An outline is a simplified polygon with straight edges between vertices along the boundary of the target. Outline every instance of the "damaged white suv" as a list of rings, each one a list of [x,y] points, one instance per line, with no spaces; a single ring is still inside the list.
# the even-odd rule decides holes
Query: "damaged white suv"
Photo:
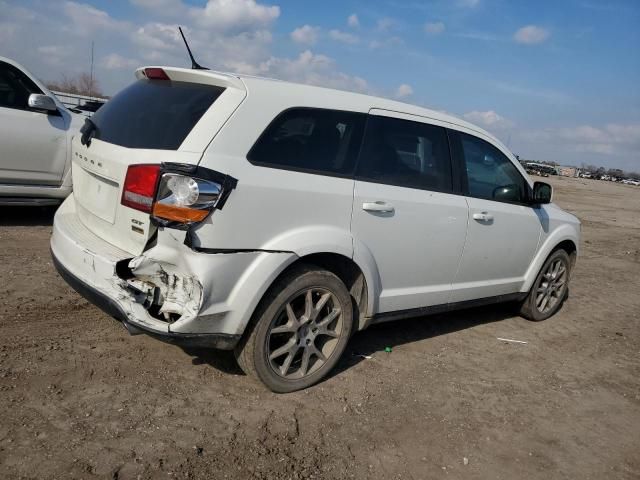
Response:
[[[518,301],[526,318],[539,321],[553,315],[564,301],[579,242],[579,220],[551,203],[551,186],[540,182],[532,183],[516,160],[500,142],[476,126],[445,114],[384,99],[304,85],[197,70],[152,67],[136,70],[137,81],[114,97],[87,122],[73,143],[73,192],[56,213],[51,249],[59,273],[80,293],[123,323],[131,333],[146,333],[174,343],[234,350],[242,368],[277,393],[306,388],[326,376],[342,355],[350,335],[374,323],[495,302]]]

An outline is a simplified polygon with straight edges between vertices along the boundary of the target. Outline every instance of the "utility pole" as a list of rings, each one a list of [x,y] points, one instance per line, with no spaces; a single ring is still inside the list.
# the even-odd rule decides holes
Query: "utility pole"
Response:
[[[94,41],[92,41],[91,44],[91,54],[90,75],[89,96],[92,97],[93,79],[94,59]]]

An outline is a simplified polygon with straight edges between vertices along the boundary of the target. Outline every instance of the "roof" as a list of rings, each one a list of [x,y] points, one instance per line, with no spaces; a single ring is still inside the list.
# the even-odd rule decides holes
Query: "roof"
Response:
[[[206,83],[218,84],[227,87],[243,89],[249,94],[253,91],[267,91],[270,96],[274,95],[274,91],[285,92],[287,99],[299,98],[304,100],[304,105],[314,104],[318,107],[333,108],[363,112],[368,112],[374,108],[423,117],[466,129],[489,139],[495,144],[499,145],[505,152],[511,153],[509,149],[494,136],[480,127],[448,113],[434,110],[386,98],[348,91],[257,76],[209,70],[197,70],[158,65],[141,67],[136,70],[136,78],[144,78],[144,68],[160,68],[169,73],[171,78],[175,80],[194,81],[194,77],[198,77]],[[208,77],[208,81],[203,79]]]
[[[260,83],[267,85],[274,84],[285,87],[289,93],[294,89],[308,96],[314,94],[322,96],[331,95],[349,96],[353,104],[361,104],[362,111],[367,111],[371,108],[375,108],[400,112],[433,119],[472,130],[490,138],[496,142],[502,144],[496,137],[478,126],[449,113],[377,96],[313,85],[287,81],[264,77],[238,74],[226,73],[241,79],[250,88]]]

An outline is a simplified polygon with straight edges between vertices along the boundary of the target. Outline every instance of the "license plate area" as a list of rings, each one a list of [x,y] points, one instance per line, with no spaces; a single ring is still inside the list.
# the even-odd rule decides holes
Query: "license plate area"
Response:
[[[97,217],[109,223],[114,224],[117,206],[119,202],[118,196],[119,188],[118,183],[100,176],[88,171],[76,164],[75,173],[73,180],[74,184],[74,194],[76,201],[80,203],[84,208]]]

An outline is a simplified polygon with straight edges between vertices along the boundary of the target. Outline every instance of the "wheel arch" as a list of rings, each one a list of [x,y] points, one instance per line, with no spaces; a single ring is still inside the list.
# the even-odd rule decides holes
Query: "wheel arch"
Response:
[[[571,262],[571,268],[572,270],[578,256],[578,237],[575,232],[575,230],[568,225],[564,225],[548,236],[536,254],[525,276],[525,281],[521,290],[528,293],[534,281],[547,258],[554,252],[560,249],[567,251]]]

